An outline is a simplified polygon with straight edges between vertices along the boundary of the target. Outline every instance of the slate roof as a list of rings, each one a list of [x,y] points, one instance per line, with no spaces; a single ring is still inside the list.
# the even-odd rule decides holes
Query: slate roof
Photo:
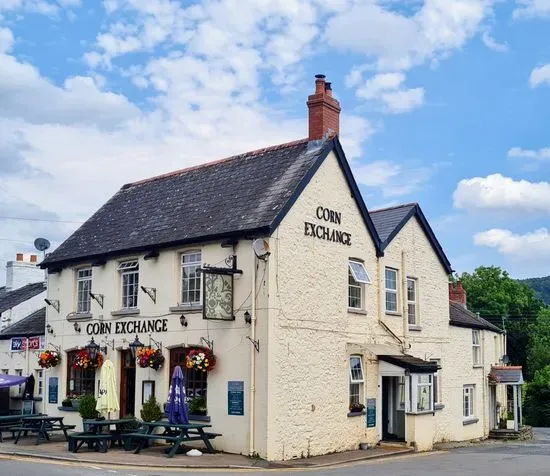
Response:
[[[499,383],[518,384],[522,384],[524,383],[521,366],[493,366],[491,369],[491,373],[495,375]]]
[[[453,270],[449,261],[444,251],[422,211],[420,207],[417,203],[410,203],[401,205],[372,211],[368,212],[381,240],[380,246],[382,253],[412,216],[416,216],[421,226],[433,247],[447,273],[452,274]]]
[[[382,355],[378,356],[378,359],[400,367],[415,373],[435,373],[438,369],[438,364],[433,361],[428,361],[409,355],[404,354],[402,355]]]
[[[0,314],[5,311],[12,308],[37,295],[45,291],[46,290],[46,286],[44,282],[38,282],[36,283],[31,283],[11,291],[9,291],[0,295]]]
[[[470,311],[460,304],[455,302],[450,301],[450,325],[475,329],[489,330],[490,331],[500,333],[504,333],[501,329],[488,321],[478,316],[474,313]]]
[[[259,236],[272,233],[330,151],[334,150],[377,247],[380,242],[352,175],[337,137],[323,141],[301,140],[263,149],[125,185],[100,209],[41,263],[41,267],[55,269],[73,262],[101,259],[122,254],[190,243],[241,236]]]
[[[29,337],[41,335],[45,334],[45,328],[46,308],[44,307],[0,331],[0,340],[4,340],[13,337]]]

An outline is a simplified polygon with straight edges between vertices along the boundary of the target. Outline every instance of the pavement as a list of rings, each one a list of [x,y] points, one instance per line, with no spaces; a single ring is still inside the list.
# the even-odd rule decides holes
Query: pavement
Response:
[[[181,463],[185,456],[176,456],[172,462],[181,464],[176,468],[164,465],[146,467],[129,466],[133,464],[140,464],[142,455],[135,456],[131,453],[124,453],[127,466],[119,463],[87,462],[72,460],[45,460],[30,456],[24,457],[6,454],[0,457],[0,474],[12,476],[103,476],[170,476],[187,472],[207,472],[214,475],[236,475],[245,472],[252,474],[274,473],[279,476],[290,476],[297,472],[313,471],[316,476],[363,476],[372,474],[378,476],[482,476],[495,474],[499,476],[550,476],[550,428],[535,429],[535,439],[531,441],[516,442],[508,441],[487,441],[436,452],[404,454],[366,460],[334,462],[326,466],[319,465],[296,467],[246,467],[222,469],[218,468],[182,468]],[[91,459],[106,456],[89,452]],[[160,454],[156,457],[164,463],[170,461]],[[218,454],[212,457],[226,458],[230,455]],[[6,444],[0,444],[0,449],[4,449]]]

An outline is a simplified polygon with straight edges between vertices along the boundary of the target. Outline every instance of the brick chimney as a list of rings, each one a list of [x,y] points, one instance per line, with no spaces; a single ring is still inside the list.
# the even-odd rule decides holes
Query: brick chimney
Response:
[[[449,300],[460,304],[466,308],[467,304],[467,297],[466,292],[460,280],[456,284],[451,282],[449,284]]]
[[[339,119],[341,108],[339,102],[332,97],[332,92],[331,83],[325,81],[325,75],[319,74],[315,76],[315,93],[308,97],[307,105],[309,110],[309,140],[319,140],[325,138],[327,134],[332,135],[332,134],[339,135]]]

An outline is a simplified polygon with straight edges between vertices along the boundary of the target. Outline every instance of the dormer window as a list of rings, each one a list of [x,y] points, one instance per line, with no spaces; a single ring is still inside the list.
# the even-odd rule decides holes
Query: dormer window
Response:
[[[122,309],[130,309],[137,308],[138,302],[139,276],[139,264],[137,260],[128,261],[119,263],[118,270],[121,276],[121,287]]]

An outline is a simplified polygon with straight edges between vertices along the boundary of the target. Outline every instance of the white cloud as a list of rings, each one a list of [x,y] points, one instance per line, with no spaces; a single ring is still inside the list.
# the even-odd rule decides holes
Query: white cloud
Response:
[[[538,150],[528,149],[523,149],[519,147],[514,147],[508,150],[508,158],[521,158],[541,160],[550,160],[550,147],[542,148]]]
[[[531,182],[524,180],[515,180],[497,173],[486,177],[477,177],[461,180],[453,194],[454,207],[469,210],[500,210],[519,213],[530,212],[547,213],[550,209],[550,182]]]
[[[327,40],[334,47],[359,53],[374,59],[377,70],[404,70],[441,56],[461,47],[478,32],[483,21],[492,11],[492,2],[488,0],[426,0],[421,8],[412,16],[387,9],[373,2],[363,3],[355,3],[352,7],[329,20],[326,33]]]
[[[534,68],[531,73],[529,79],[529,84],[531,88],[534,88],[544,84],[550,85],[550,63],[549,63],[539,67]]]
[[[408,195],[419,190],[436,173],[439,166],[437,163],[430,166],[413,166],[415,165],[404,166],[392,161],[381,160],[368,163],[364,165],[357,164],[354,168],[354,175],[358,182],[369,187],[379,188],[383,197],[399,197]]]
[[[492,229],[478,233],[474,237],[474,243],[479,246],[483,246],[497,248],[498,252],[516,259],[529,260],[540,263],[541,261],[548,262],[550,257],[550,234],[548,228],[541,228],[532,232],[524,234],[516,234],[509,230],[505,229]]]
[[[516,2],[519,7],[515,9],[513,13],[513,17],[517,19],[528,19],[538,17],[545,17],[550,16],[550,0],[516,0]]]
[[[485,31],[482,36],[482,40],[486,47],[494,51],[504,53],[509,51],[508,43],[499,43],[492,37],[488,31]]]
[[[381,73],[373,76],[365,81],[363,85],[357,88],[356,96],[363,99],[380,101],[383,105],[386,112],[396,114],[408,112],[424,103],[424,98],[425,92],[424,88],[414,88],[410,89],[402,88],[402,84],[405,79],[405,75],[400,72],[395,72],[391,73]],[[348,76],[347,83],[349,84],[357,81],[357,70]]]

